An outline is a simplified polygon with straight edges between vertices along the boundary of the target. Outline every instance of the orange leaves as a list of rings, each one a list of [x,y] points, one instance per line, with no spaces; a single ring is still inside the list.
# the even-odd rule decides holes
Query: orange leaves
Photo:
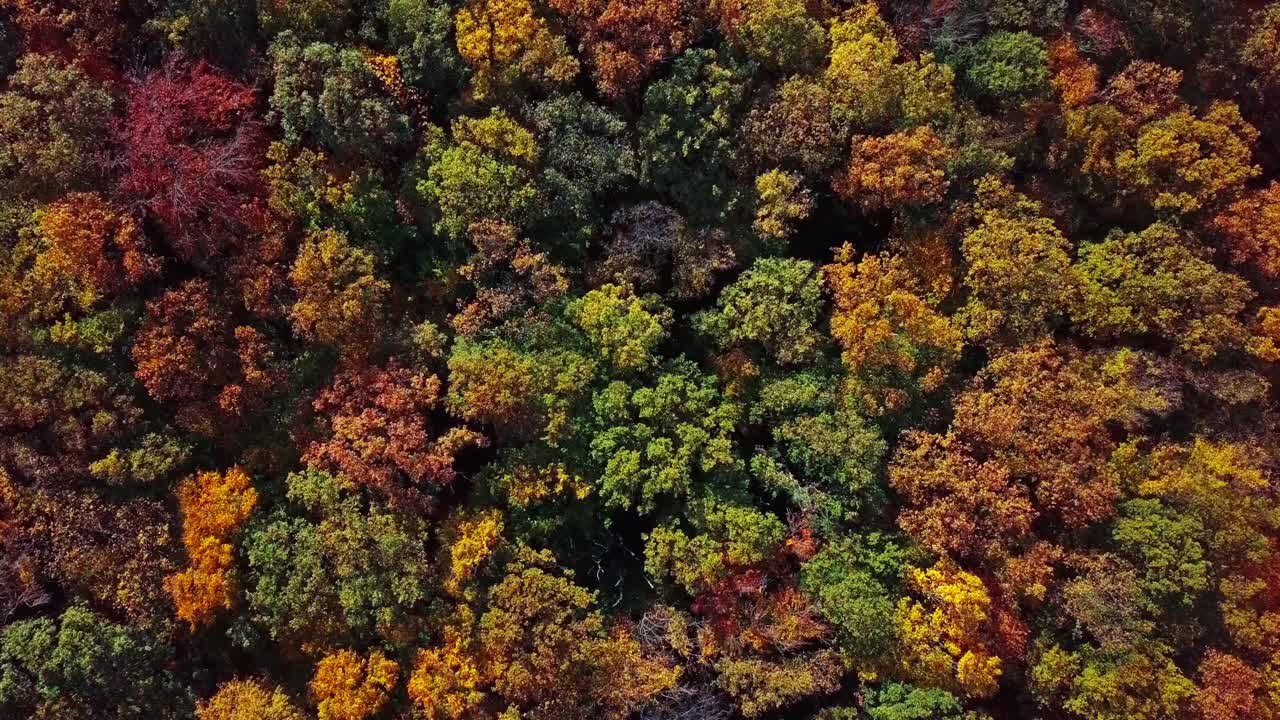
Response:
[[[96,299],[113,294],[158,272],[160,260],[146,252],[146,243],[139,225],[131,215],[113,207],[95,193],[73,193],[50,205],[40,216],[39,230],[50,246],[37,265],[45,263],[76,282],[86,299]]]
[[[1280,182],[1273,182],[1264,189],[1252,191],[1235,201],[1211,220],[1210,227],[1225,240],[1226,249],[1234,263],[1252,265],[1267,278],[1280,278]]]
[[[365,658],[350,650],[343,650],[327,656],[319,662],[310,685],[312,696],[318,701],[318,720],[364,720],[378,712],[386,702],[398,679],[399,669],[395,662],[385,657],[381,651],[375,650]]]
[[[230,310],[204,279],[189,281],[148,302],[145,321],[130,352],[136,366],[135,374],[155,401],[178,403],[178,421],[193,431],[215,437],[228,431],[225,420],[238,420],[262,407],[267,396],[273,391],[279,377],[271,348],[262,333],[248,326],[233,326]]]
[[[1052,84],[1064,107],[1069,109],[1087,104],[1098,90],[1099,74],[1097,66],[1085,59],[1074,42],[1068,37],[1064,37],[1050,45],[1049,54],[1050,66],[1053,73]]]
[[[832,188],[844,198],[868,211],[879,209],[896,209],[900,207],[927,205],[941,200],[947,188],[945,168],[952,152],[930,128],[925,126],[880,137],[855,138],[853,153],[845,172],[834,179]]]
[[[592,66],[596,82],[605,95],[616,98],[631,93],[641,86],[658,64],[682,52],[697,37],[693,4],[686,0],[548,0],[549,7],[566,16],[581,36]]]
[[[826,283],[835,305],[830,330],[843,349],[842,357],[846,366],[861,379],[861,389],[869,401],[869,407],[889,411],[900,409],[907,398],[903,393],[911,390],[928,393],[939,388],[959,356],[963,342],[959,331],[932,304],[921,297],[915,282],[900,259],[890,256],[867,256],[855,265],[851,246],[846,245],[837,253],[836,262],[825,267]]]
[[[441,402],[441,382],[438,377],[394,366],[384,368],[355,368],[344,371],[314,400],[314,409],[328,419],[329,430],[328,439],[313,442],[307,449],[303,459],[313,465],[338,471],[354,482],[374,487],[393,496],[403,494],[405,481],[415,485],[447,485],[454,479],[453,456],[464,447],[485,444],[483,436],[464,428],[453,428],[436,435],[429,418]]]
[[[890,481],[895,490],[903,494],[913,508],[901,511],[898,524],[931,551],[959,558],[998,558],[1004,555],[1008,547],[1029,533],[1036,514],[1025,487],[1012,477],[1007,467],[997,460],[977,461],[970,450],[953,437],[914,432],[907,434],[890,470]]]
[[[183,520],[183,542],[188,555],[189,565],[187,569],[166,579],[166,588],[173,597],[178,617],[188,622],[193,629],[211,622],[220,610],[231,607],[235,592],[233,547],[230,540],[247,519],[257,502],[257,494],[244,471],[237,467],[222,474],[214,472],[201,472],[180,484],[177,492]]]

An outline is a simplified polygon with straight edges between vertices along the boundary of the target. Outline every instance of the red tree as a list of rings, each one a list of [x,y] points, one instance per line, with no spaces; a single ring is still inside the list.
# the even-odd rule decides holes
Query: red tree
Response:
[[[125,118],[119,129],[124,171],[117,190],[145,209],[163,226],[174,249],[188,260],[215,252],[226,229],[250,223],[254,214],[251,209],[258,188],[263,134],[259,123],[254,119],[255,89],[224,77],[202,61],[192,66],[173,60],[130,84]]]

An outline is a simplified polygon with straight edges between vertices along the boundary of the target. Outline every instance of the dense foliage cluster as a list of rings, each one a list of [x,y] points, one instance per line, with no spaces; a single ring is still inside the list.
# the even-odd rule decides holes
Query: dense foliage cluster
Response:
[[[0,0],[0,718],[80,720],[1280,720],[1280,38],[1280,2],[1217,0]]]

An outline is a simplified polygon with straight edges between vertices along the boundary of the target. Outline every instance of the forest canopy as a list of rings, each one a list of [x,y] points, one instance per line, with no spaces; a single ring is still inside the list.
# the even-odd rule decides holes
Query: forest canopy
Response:
[[[1280,2],[1230,0],[0,0],[0,718],[72,720],[1280,720]]]

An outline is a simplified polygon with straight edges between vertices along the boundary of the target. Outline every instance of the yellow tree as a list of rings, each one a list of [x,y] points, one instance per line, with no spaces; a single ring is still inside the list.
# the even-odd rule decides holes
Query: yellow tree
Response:
[[[959,330],[924,297],[901,259],[887,255],[866,257],[854,263],[852,246],[846,245],[838,251],[834,262],[824,268],[826,284],[835,306],[831,321],[831,333],[843,349],[842,360],[853,376],[853,388],[862,396],[865,406],[873,412],[898,411],[914,395],[932,392],[940,387],[958,358],[963,342]]]
[[[537,15],[532,0],[472,0],[458,11],[455,17],[457,48],[462,58],[476,70],[472,80],[472,89],[477,98],[484,98],[496,91],[518,85],[522,82],[540,86],[560,86],[571,82],[578,72],[578,63],[570,53],[564,38],[552,32],[545,19]]]
[[[311,694],[316,702],[319,720],[363,720],[377,713],[385,704],[398,679],[399,669],[396,663],[375,649],[365,658],[351,650],[345,649],[324,657],[317,665],[310,687]]]
[[[297,333],[303,337],[336,347],[345,354],[358,355],[365,353],[376,340],[390,285],[375,274],[373,255],[367,251],[351,245],[345,233],[329,229],[310,233],[302,244],[289,276],[298,297],[289,314]]]
[[[1001,659],[986,644],[991,618],[991,599],[981,580],[943,560],[927,570],[910,568],[907,584],[923,599],[901,598],[897,613],[902,646],[901,670],[909,679],[924,685],[947,688],[966,697],[977,698],[989,697],[996,692],[1002,671]]]
[[[306,720],[305,714],[292,705],[287,694],[277,688],[269,688],[257,680],[234,680],[222,684],[214,695],[207,700],[199,703],[196,712],[197,720]]]

